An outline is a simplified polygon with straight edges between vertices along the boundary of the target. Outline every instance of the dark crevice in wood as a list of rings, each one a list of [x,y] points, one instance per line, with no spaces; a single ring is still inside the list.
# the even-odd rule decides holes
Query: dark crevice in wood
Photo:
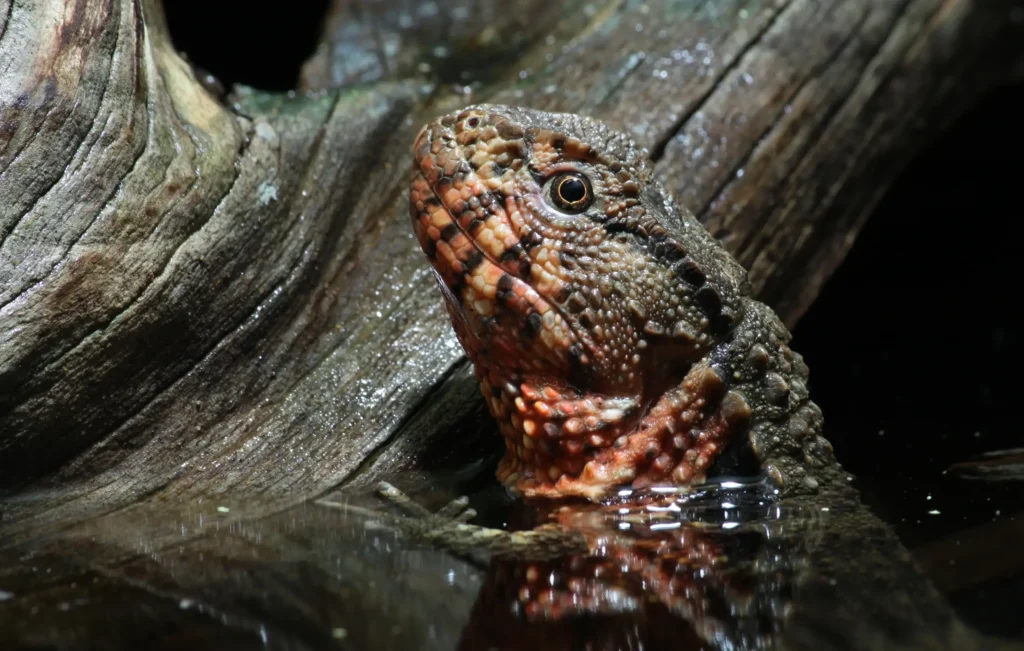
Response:
[[[273,10],[244,0],[219,0],[216,11],[209,11],[209,3],[204,0],[174,0],[163,3],[171,39],[196,67],[215,76],[227,88],[240,84],[271,90],[284,91],[295,88],[302,63],[315,51],[324,17],[330,4],[329,0],[307,0],[289,5],[286,9]],[[283,48],[276,44],[286,39],[289,47]]]
[[[6,5],[6,10],[0,22],[0,40],[3,40],[12,13],[14,0],[7,0]]]

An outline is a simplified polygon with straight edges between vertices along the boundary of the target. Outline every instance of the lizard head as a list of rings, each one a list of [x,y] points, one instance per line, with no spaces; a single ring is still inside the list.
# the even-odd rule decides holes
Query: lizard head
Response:
[[[593,398],[600,403],[583,409],[591,425],[582,428],[583,448],[575,462],[558,467],[569,475],[589,453],[609,445],[642,418],[646,409],[735,323],[741,271],[691,216],[680,215],[653,176],[646,152],[625,135],[587,117],[492,105],[477,105],[443,117],[424,127],[415,141],[410,199],[412,220],[419,241],[438,278],[459,339],[476,368],[490,405],[514,451],[522,449],[524,419],[516,417],[515,398],[554,404]],[[570,450],[526,454],[548,463],[560,454],[573,458]],[[568,440],[563,421],[554,439]],[[546,418],[531,429],[550,425],[554,418]]]

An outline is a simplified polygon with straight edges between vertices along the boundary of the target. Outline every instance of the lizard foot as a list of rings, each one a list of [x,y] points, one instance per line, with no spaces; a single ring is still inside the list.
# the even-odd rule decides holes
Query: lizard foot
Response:
[[[428,510],[390,483],[382,482],[377,485],[377,494],[400,509],[405,514],[371,511],[324,500],[316,501],[321,506],[367,512],[376,519],[370,526],[393,529],[418,542],[430,545],[460,556],[474,557],[484,552],[493,556],[528,560],[553,558],[586,551],[587,543],[581,534],[567,530],[555,524],[545,524],[531,530],[513,532],[471,524],[466,522],[476,516],[476,511],[468,506],[468,498],[462,497],[456,498],[435,512]]]

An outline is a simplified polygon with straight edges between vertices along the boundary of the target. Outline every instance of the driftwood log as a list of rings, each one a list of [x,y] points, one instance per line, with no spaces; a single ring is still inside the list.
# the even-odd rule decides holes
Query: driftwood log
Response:
[[[465,103],[491,101],[592,114],[627,131],[652,152],[661,179],[748,268],[758,294],[793,325],[842,258],[888,183],[922,145],[994,83],[1021,70],[1024,12],[1019,2],[952,0],[738,0],[730,2],[514,2],[370,4],[335,3],[319,50],[303,70],[302,92],[284,95],[237,87],[225,101],[207,88],[171,45],[158,0],[0,0],[0,495],[8,497],[3,526],[24,529],[144,503],[178,503],[210,495],[257,498],[268,509],[421,463],[423,450],[454,446],[478,412],[477,394],[409,225],[405,198],[410,142],[424,120]]]

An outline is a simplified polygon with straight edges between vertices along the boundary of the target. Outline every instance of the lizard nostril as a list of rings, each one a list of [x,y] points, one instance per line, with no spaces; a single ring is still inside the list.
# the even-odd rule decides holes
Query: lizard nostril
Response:
[[[475,128],[477,127],[479,123],[479,119],[476,117],[472,117],[467,120],[467,126],[470,128]]]

